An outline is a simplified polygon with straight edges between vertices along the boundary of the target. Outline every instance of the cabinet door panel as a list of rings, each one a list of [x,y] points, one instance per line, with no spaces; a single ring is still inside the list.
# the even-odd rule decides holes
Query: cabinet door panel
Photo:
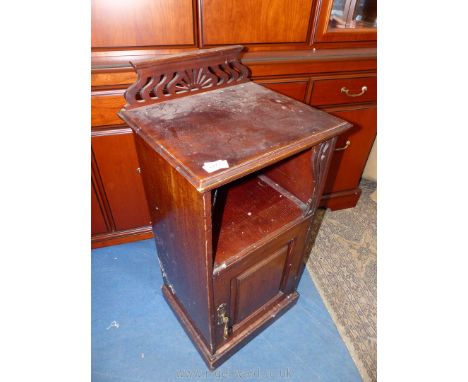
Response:
[[[307,81],[296,81],[292,82],[287,82],[265,83],[259,83],[259,84],[277,92],[295,99],[299,101],[304,102],[305,100],[307,88]]]
[[[107,232],[107,228],[101,208],[96,194],[96,190],[93,183],[91,186],[91,234],[93,235]]]
[[[233,287],[236,291],[236,301],[234,309],[236,313],[235,324],[243,320],[256,310],[276,296],[280,291],[282,278],[289,246],[286,245],[259,263],[245,271],[233,280]]]
[[[226,303],[232,329],[232,336],[239,335],[254,321],[267,314],[268,308],[279,302],[295,291],[301,273],[307,229],[310,223],[309,218],[281,234],[266,244],[256,249],[229,266],[220,270],[214,277],[214,298],[216,307]],[[222,325],[216,325],[216,341],[219,347],[224,343]]]
[[[255,1],[243,0],[203,0],[202,5],[203,18],[202,25],[204,44],[259,43],[283,43],[306,42],[308,35],[308,28],[313,0],[259,0]]]
[[[100,136],[94,136],[92,139],[93,150],[106,195],[112,214],[116,230],[123,230],[150,225],[150,219],[140,173],[138,172],[139,166],[133,136],[131,132],[117,134]]]
[[[359,109],[328,111],[329,113],[345,120],[353,124],[353,127],[339,137],[336,146],[337,151],[334,152],[325,187],[324,194],[349,190],[357,188],[369,154],[376,135],[377,111],[377,107],[369,107]],[[343,150],[338,150],[345,147],[348,140],[350,142],[349,146]]]
[[[94,127],[110,125],[122,125],[125,123],[117,114],[125,104],[125,100],[123,95],[123,91],[113,91],[109,94],[103,95],[92,95],[91,100],[91,123]]]
[[[130,0],[92,0],[91,6],[92,26],[92,47],[133,47],[163,45],[190,45],[194,44],[193,27],[193,17],[192,0],[140,0],[136,1]]]

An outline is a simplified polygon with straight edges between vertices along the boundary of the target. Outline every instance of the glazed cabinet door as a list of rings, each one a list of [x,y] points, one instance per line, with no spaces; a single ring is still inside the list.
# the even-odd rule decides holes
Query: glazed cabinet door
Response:
[[[377,37],[377,0],[319,0],[317,3],[317,10],[318,18],[315,29],[314,38],[315,42],[343,42],[347,41],[351,42],[360,41],[375,41]]]
[[[92,137],[92,147],[108,204],[110,208],[113,222],[116,231],[121,231],[144,226],[150,225],[150,219],[142,182],[134,141],[133,134],[130,129],[117,129],[113,131],[99,134]]]
[[[289,297],[295,290],[300,276],[302,259],[304,254],[304,242],[310,218],[278,236],[278,237],[267,244],[248,254],[236,263],[214,275],[215,306],[218,318],[220,311],[224,311],[229,318],[228,327],[218,320],[215,327],[217,345],[221,345],[227,340],[231,340],[235,337],[241,336],[246,327],[256,321],[268,319],[270,315],[269,310],[276,304]]]

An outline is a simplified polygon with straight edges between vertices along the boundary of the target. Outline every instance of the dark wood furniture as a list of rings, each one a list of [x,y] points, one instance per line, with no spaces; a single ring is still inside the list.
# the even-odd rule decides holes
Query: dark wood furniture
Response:
[[[360,196],[359,181],[376,134],[376,28],[345,28],[337,32],[335,28],[320,28],[321,19],[325,26],[330,24],[331,10],[341,1],[321,0],[192,0],[142,0],[137,3],[130,0],[115,2],[107,0],[92,0],[92,92],[91,96],[92,190],[92,246],[97,247],[150,238],[152,234],[132,130],[116,113],[125,105],[124,90],[137,79],[129,61],[158,57],[162,55],[221,45],[242,43],[246,47],[241,55],[241,62],[248,67],[254,82],[345,119],[355,126],[339,138],[320,206],[336,209],[354,207]],[[321,30],[332,37],[321,38]],[[350,0],[340,0],[348,5]]]
[[[321,196],[337,136],[352,126],[347,122],[254,83],[248,79],[248,70],[238,59],[243,46],[233,46],[177,55],[134,63],[138,79],[125,93],[126,105],[119,114],[134,131],[141,172],[156,241],[159,262],[164,281],[163,294],[209,367],[216,367],[294,304],[299,296],[296,290],[304,265],[304,258],[310,251],[310,231],[313,217]]]

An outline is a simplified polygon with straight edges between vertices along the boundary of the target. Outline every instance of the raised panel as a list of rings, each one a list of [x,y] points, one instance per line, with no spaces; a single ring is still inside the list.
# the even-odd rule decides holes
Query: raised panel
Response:
[[[97,136],[92,137],[93,150],[106,195],[111,211],[115,225],[116,230],[122,230],[150,225],[150,220],[139,167],[133,136],[134,135],[130,132]]]
[[[347,110],[329,110],[328,112],[353,124],[352,128],[338,137],[336,145],[337,151],[334,152],[331,164],[325,185],[324,194],[349,190],[357,188],[369,154],[376,136],[377,114],[377,107],[367,107]],[[345,147],[348,140],[350,143],[346,149],[340,150]]]
[[[307,42],[309,22],[313,0],[202,0],[202,24],[203,42],[208,45],[242,43],[303,43]]]
[[[235,319],[234,323],[239,323],[255,311],[280,293],[281,283],[285,267],[285,262],[287,257],[289,245],[285,245],[280,249],[267,258],[247,270],[238,276],[233,281],[235,284],[235,294],[236,298],[235,307]]]
[[[193,15],[192,0],[92,0],[91,7],[92,47],[135,47],[165,45],[192,45],[194,41]]]
[[[107,232],[107,227],[104,218],[103,213],[96,194],[96,190],[93,183],[91,186],[91,234],[93,235]]]
[[[125,100],[123,96],[123,91],[112,91],[107,94],[105,93],[94,94],[91,98],[91,124],[95,127],[99,126],[118,125],[124,124],[124,121],[116,114],[125,104]]]
[[[302,102],[304,102],[306,97],[307,87],[308,81],[295,81],[293,82],[260,82],[259,84],[277,92]]]

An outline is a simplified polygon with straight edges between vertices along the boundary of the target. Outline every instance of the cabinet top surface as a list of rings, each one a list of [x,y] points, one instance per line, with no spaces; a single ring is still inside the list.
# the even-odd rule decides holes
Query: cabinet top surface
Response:
[[[160,154],[200,192],[210,190],[305,149],[342,132],[351,126],[347,122],[273,91],[251,82],[241,84],[184,97],[120,112],[121,117],[155,150]]]

